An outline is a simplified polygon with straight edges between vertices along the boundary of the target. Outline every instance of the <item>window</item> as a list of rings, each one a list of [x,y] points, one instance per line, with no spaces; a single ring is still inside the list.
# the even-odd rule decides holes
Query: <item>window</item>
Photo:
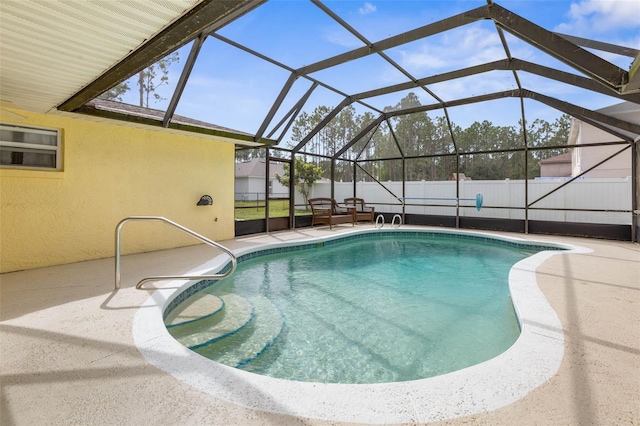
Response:
[[[7,167],[46,169],[61,170],[61,147],[59,131],[56,130],[4,124],[0,124],[0,166]]]

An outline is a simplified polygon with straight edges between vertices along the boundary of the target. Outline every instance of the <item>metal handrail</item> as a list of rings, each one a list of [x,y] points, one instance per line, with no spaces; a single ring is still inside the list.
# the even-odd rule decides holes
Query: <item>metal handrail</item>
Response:
[[[237,267],[237,259],[233,252],[227,248],[183,226],[166,218],[157,216],[132,216],[124,219],[119,222],[116,228],[115,237],[115,290],[120,288],[121,265],[120,258],[120,236],[121,230],[124,224],[130,221],[139,220],[161,221],[169,224],[179,229],[209,245],[217,248],[229,255],[232,263],[231,268],[224,274],[203,275],[159,276],[155,276],[142,279],[136,286],[136,289],[140,289],[143,284],[149,281],[156,281],[170,279],[182,279],[186,280],[193,279],[222,279],[231,275]]]

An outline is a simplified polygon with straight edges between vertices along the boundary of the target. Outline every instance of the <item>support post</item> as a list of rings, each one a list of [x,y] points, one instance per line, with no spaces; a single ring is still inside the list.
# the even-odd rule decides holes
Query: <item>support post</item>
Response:
[[[331,161],[330,175],[331,183],[331,198],[335,199],[335,158],[332,158]]]
[[[289,165],[290,172],[289,187],[289,197],[290,201],[289,204],[289,209],[290,229],[295,229],[295,179],[294,181],[295,173],[295,153],[291,151],[291,159]]]
[[[639,224],[638,220],[640,215],[639,206],[640,195],[638,183],[640,163],[640,151],[637,146],[640,142],[640,136],[637,137],[632,145],[632,183],[631,187],[632,205],[631,207],[632,211],[632,219],[631,223],[632,227],[631,234],[631,242],[640,243],[638,236],[638,228]]]
[[[456,229],[460,228],[459,205],[459,201],[460,195],[459,191],[460,163],[460,157],[459,152],[456,151],[456,219],[455,223],[456,225]]]
[[[269,221],[270,213],[269,215],[270,201],[270,195],[269,191],[270,187],[269,182],[270,184],[270,151],[268,147],[266,149],[265,162],[266,160],[265,167],[265,231],[268,235],[269,231]]]
[[[402,201],[403,199],[402,206],[402,222],[406,224],[405,212],[406,214],[406,206],[404,201],[406,196],[406,159],[403,152],[402,163],[402,174],[403,178],[402,183]]]
[[[357,197],[357,171],[356,160],[352,161],[353,171],[353,197]]]
[[[524,174],[525,196],[525,210],[524,229],[524,233],[527,234],[529,233],[529,201],[528,170],[528,143],[526,123],[525,110],[524,105],[524,101],[522,97],[520,97],[520,103],[521,107],[523,140],[525,149],[524,150]]]

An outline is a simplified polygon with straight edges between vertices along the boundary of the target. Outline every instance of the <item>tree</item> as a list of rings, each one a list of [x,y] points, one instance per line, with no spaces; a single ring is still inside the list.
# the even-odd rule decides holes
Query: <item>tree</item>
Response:
[[[404,156],[413,156],[432,153],[435,127],[433,122],[426,112],[419,112],[410,114],[395,116],[389,120],[392,128],[386,135],[387,142],[377,146],[377,153],[380,158]],[[380,173],[381,180],[402,180],[402,161],[388,161],[381,166]],[[410,180],[420,180],[426,178],[426,162],[412,160],[405,164],[405,179]],[[421,106],[420,100],[415,93],[410,92],[394,106],[388,106],[384,108],[385,113]]]
[[[166,100],[156,92],[160,86],[168,84],[168,76],[169,66],[175,62],[179,62],[179,57],[178,52],[173,52],[173,53],[144,69],[138,73],[139,105],[148,108],[150,95],[152,95],[156,102]],[[159,70],[160,75],[157,74]]]
[[[464,129],[454,123],[450,123],[443,115],[432,117],[424,111],[405,115],[393,116],[355,142],[340,158],[362,161],[357,164],[367,172],[356,171],[356,179],[369,181],[373,178],[382,181],[402,181],[404,169],[406,180],[447,180],[457,169],[457,156],[449,155],[459,151],[459,171],[474,179],[525,179],[539,176],[539,161],[570,150],[561,147],[567,143],[571,120],[566,114],[551,123],[538,118],[527,126],[527,176],[525,176],[525,149],[522,122],[517,126],[497,126],[487,120],[477,121]],[[311,153],[314,163],[322,168],[324,177],[329,177],[331,166],[331,157],[377,117],[369,111],[358,115],[353,106],[347,106],[311,138],[300,153],[304,155]],[[334,108],[318,105],[311,114],[301,113],[294,123],[289,147],[293,147],[303,140]],[[386,113],[420,106],[420,99],[411,91],[395,105],[384,107]],[[344,161],[335,161],[334,180],[352,181],[355,167]],[[405,163],[398,159],[403,156],[408,157]],[[452,135],[455,135],[456,144],[454,147]]]
[[[137,86],[139,94],[139,106],[148,108],[150,97],[157,102],[167,99],[157,93],[158,88],[169,83],[169,68],[172,64],[180,62],[179,53],[176,51],[140,71],[135,77],[137,80],[135,84]],[[100,99],[112,100],[122,102],[122,96],[130,90],[130,81],[132,85],[134,77],[121,83],[108,90],[99,96]]]
[[[129,84],[125,81],[113,87],[102,94],[98,98],[102,99],[111,100],[119,102],[123,102],[122,96],[130,90]]]
[[[294,183],[296,187],[298,187],[305,200],[305,204],[307,204],[309,193],[312,185],[322,177],[322,170],[320,167],[313,164],[304,162],[300,157],[295,159]],[[281,185],[288,187],[290,183],[290,169],[289,164],[284,164],[284,177],[276,173],[276,178]]]
[[[236,149],[235,154],[236,163],[246,162],[256,158],[266,159],[266,150],[269,148],[247,148],[243,149]],[[272,151],[271,156],[278,157],[278,152],[273,153]]]
[[[539,161],[571,151],[568,149],[535,149],[540,148],[567,145],[571,124],[571,118],[568,114],[563,114],[552,123],[539,119],[534,120],[526,129],[528,142],[530,147],[529,156],[530,165],[529,166],[529,178],[540,176],[540,172]]]

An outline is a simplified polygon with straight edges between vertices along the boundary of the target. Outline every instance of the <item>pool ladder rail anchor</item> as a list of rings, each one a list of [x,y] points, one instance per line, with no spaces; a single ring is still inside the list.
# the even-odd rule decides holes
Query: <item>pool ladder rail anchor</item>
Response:
[[[391,227],[395,228],[399,228],[402,224],[402,218],[399,214],[395,214],[392,219]],[[375,227],[379,229],[383,228],[385,223],[384,216],[382,215],[377,215],[375,223]],[[396,223],[396,219],[398,219],[397,225]]]
[[[231,266],[227,272],[221,274],[199,275],[155,276],[144,278],[137,283],[135,288],[140,289],[144,283],[151,281],[156,281],[173,279],[180,280],[203,279],[215,279],[219,280],[230,276],[235,270],[237,266],[237,259],[234,253],[230,249],[199,234],[175,222],[163,217],[157,216],[131,216],[125,218],[118,223],[115,233],[115,290],[119,289],[121,282],[121,255],[120,250],[121,230],[124,224],[130,221],[160,221],[168,224],[196,238],[206,244],[219,249],[231,257]]]

